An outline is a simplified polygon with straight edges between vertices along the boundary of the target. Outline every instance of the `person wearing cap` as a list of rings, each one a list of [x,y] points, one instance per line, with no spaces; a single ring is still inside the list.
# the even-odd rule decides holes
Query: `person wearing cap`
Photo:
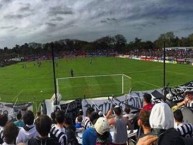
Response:
[[[97,133],[97,136],[96,145],[112,145],[112,140],[110,132],[110,127],[106,118],[102,117],[98,118],[98,119],[95,124],[94,127]]]

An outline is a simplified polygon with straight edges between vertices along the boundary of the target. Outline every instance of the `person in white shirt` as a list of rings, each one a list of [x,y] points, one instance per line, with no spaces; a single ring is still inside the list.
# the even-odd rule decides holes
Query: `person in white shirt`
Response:
[[[20,129],[19,132],[18,137],[17,135],[16,143],[26,143],[29,139],[34,138],[39,135],[35,127],[34,122],[34,115],[32,111],[30,110],[28,110],[28,112],[27,110],[23,116],[23,119],[25,126]]]

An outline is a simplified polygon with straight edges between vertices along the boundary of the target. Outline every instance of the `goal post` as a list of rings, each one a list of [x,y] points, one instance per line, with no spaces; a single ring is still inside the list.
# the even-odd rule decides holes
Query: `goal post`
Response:
[[[57,78],[56,81],[57,89],[57,93],[59,93],[62,95],[63,99],[68,98],[68,99],[72,99],[85,96],[90,98],[91,97],[101,97],[113,95],[119,95],[128,93],[131,89],[132,88],[131,84],[132,78],[124,74],[112,74],[108,75],[99,75],[83,76],[71,77]]]

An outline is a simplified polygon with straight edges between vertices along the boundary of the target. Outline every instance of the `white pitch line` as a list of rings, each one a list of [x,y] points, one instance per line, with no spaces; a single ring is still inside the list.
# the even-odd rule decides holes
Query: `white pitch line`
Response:
[[[16,100],[18,97],[23,91],[23,88],[13,99],[12,101]]]
[[[178,75],[186,76],[190,76],[190,74],[186,73],[175,72],[171,71],[166,71],[167,74],[167,72],[170,73],[174,74],[174,73]]]
[[[133,71],[129,72],[129,74],[138,73],[151,72],[162,71],[160,69],[156,69],[154,70],[150,70],[138,71]]]
[[[160,86],[150,83],[143,81],[139,81],[145,84],[151,85],[156,87],[160,88]]]

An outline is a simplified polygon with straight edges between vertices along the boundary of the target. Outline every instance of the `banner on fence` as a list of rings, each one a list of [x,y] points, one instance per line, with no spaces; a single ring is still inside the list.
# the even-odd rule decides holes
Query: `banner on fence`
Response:
[[[7,114],[9,119],[11,120],[16,118],[16,115],[19,111],[23,112],[25,110],[33,110],[33,106],[32,103],[28,103],[16,104],[10,103],[0,102],[0,114]]]
[[[142,108],[143,98],[143,94],[146,93],[153,94],[151,95],[156,97],[155,94],[156,93],[161,95],[161,89],[156,90],[140,91],[132,92],[130,93],[122,96],[116,97],[111,97],[113,96],[100,98],[88,99],[83,99],[82,102],[82,108],[85,115],[86,110],[88,107],[92,107],[96,110],[100,110],[101,111],[105,114],[112,106],[113,104],[116,105],[121,106],[123,110],[127,104],[128,105],[131,107],[131,110],[135,111],[141,108]]]
[[[62,104],[60,105],[62,110],[66,111],[65,112],[65,116],[66,115],[71,118],[73,119],[76,118],[77,112],[78,114],[79,109],[82,109],[81,99],[77,99],[68,103]]]

